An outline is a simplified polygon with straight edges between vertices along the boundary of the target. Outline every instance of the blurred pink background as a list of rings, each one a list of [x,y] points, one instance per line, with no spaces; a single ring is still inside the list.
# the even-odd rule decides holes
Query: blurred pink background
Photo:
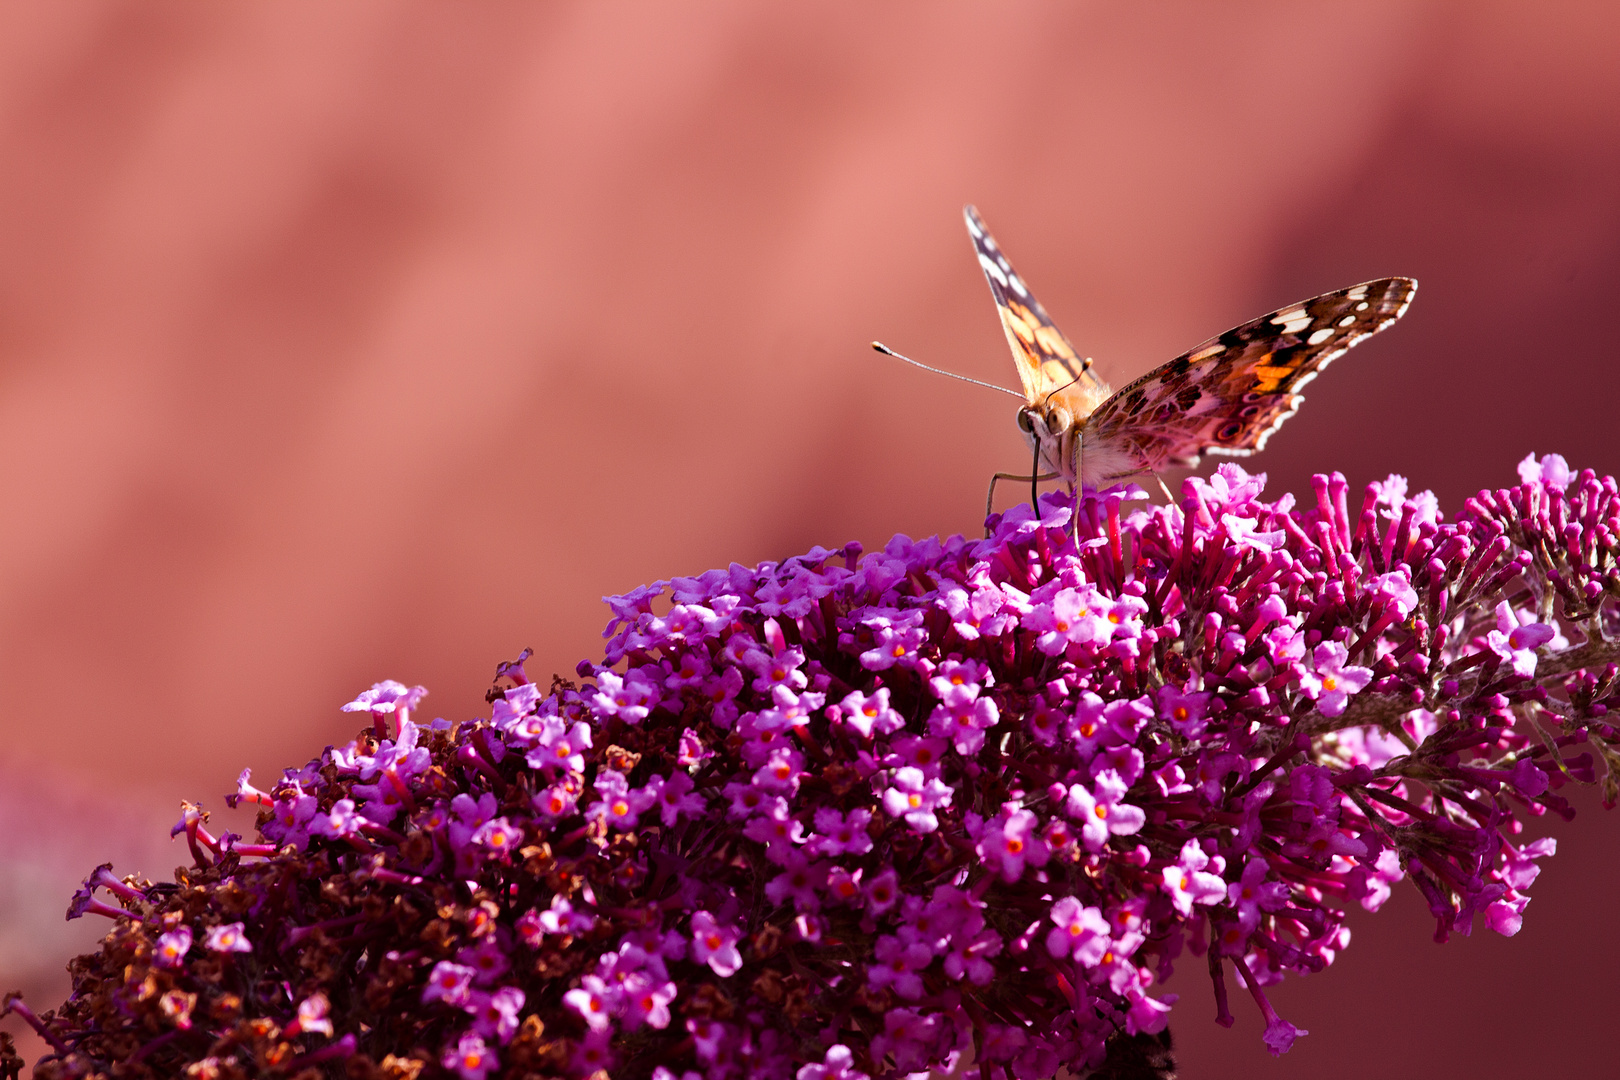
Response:
[[[958,213],[972,200],[1065,331],[1117,385],[1243,319],[1319,292],[1392,273],[1423,283],[1404,323],[1335,366],[1259,459],[1276,495],[1336,467],[1358,485],[1398,470],[1453,508],[1477,487],[1507,484],[1525,453],[1560,451],[1575,465],[1620,471],[1612,420],[1620,388],[1611,327],[1620,291],[1620,11],[1612,3],[1377,0],[1359,4],[854,3],[685,5],[355,2],[217,6],[56,2],[0,4],[0,785],[0,982],[48,1008],[66,992],[63,964],[103,929],[60,919],[73,885],[100,860],[162,879],[186,856],[165,838],[181,797],[200,798],[231,825],[220,798],[244,765],[264,778],[354,734],[339,704],[386,676],[430,687],[427,716],[475,716],[497,661],[533,646],[532,672],[565,671],[600,648],[601,597],[653,579],[845,542],[977,529],[987,474],[1026,462],[1007,399],[875,356],[874,336],[927,362],[1012,386],[1008,354]],[[1611,1075],[1620,823],[1588,797],[1535,888],[1522,934],[1431,944],[1431,922],[1409,886],[1379,916],[1354,919],[1355,942],[1330,971],[1273,993],[1308,1037],[1274,1061],[1245,1002],[1235,1031],[1219,1029],[1200,961],[1185,963],[1173,1022],[1186,1078]]]

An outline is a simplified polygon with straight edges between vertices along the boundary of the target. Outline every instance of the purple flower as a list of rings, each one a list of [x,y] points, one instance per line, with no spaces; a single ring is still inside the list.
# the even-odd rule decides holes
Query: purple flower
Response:
[[[469,843],[482,849],[490,857],[504,861],[514,852],[523,840],[523,832],[504,817],[496,817],[484,823],[474,830],[469,839]]]
[[[344,839],[360,835],[365,821],[356,811],[356,805],[352,799],[343,798],[336,801],[328,812],[313,817],[308,830],[311,834],[336,839]]]
[[[244,924],[239,921],[233,923],[215,926],[209,929],[205,938],[205,947],[211,951],[219,953],[249,953],[253,951],[251,944],[246,937]]]
[[[564,1004],[582,1018],[593,1033],[606,1031],[612,1025],[612,1008],[610,1003],[608,986],[604,980],[595,975],[586,975],[581,978],[579,987],[566,992],[563,996]]]
[[[507,972],[510,966],[506,950],[496,937],[488,937],[481,940],[478,944],[461,949],[456,955],[456,964],[473,969],[475,981],[481,985],[488,985]]]
[[[865,808],[856,808],[845,814],[835,809],[826,807],[816,810],[815,827],[818,833],[807,843],[807,850],[814,854],[834,856],[843,855],[861,855],[873,849],[873,841],[867,830],[872,818],[872,812]]]
[[[1209,701],[1213,695],[1200,691],[1184,691],[1167,683],[1158,690],[1159,716],[1170,724],[1176,732],[1186,738],[1193,739],[1199,738],[1204,733]]]
[[[1326,967],[1348,944],[1346,909],[1377,910],[1404,877],[1422,893],[1441,937],[1483,925],[1517,933],[1548,842],[1512,843],[1525,818],[1563,819],[1569,782],[1595,782],[1620,742],[1620,693],[1601,630],[1620,619],[1612,579],[1620,558],[1620,483],[1541,458],[1517,487],[1481,491],[1451,517],[1396,476],[1355,493],[1341,476],[1317,477],[1304,500],[1261,501],[1263,480],[1229,464],[1160,507],[1132,488],[1049,498],[990,519],[988,539],[897,539],[861,561],[856,546],[658,583],[615,599],[605,651],[564,677],[531,681],[522,657],[499,666],[486,720],[416,726],[405,714],[420,696],[398,684],[360,700],[368,728],[260,791],[240,776],[232,799],[265,808],[259,843],[210,835],[202,807],[188,804],[181,824],[194,864],[172,890],[96,871],[70,910],[119,920],[109,945],[75,963],[101,986],[123,986],[143,961],[165,985],[152,995],[77,995],[48,1028],[67,1041],[62,1068],[87,1074],[134,1045],[152,1069],[179,1074],[229,1026],[240,1061],[282,1060],[279,1040],[356,1032],[295,1053],[286,1070],[333,1068],[360,1050],[468,1076],[525,1068],[587,1077],[621,1059],[664,1080],[853,1079],[855,1066],[899,1074],[955,1070],[968,1054],[1010,1078],[1111,1068],[1115,1033],[1162,1032],[1173,996],[1152,994],[1191,950],[1209,965],[1221,1003],[1235,977],[1279,1052],[1300,1033],[1266,1002],[1265,986]],[[210,948],[258,948],[226,966],[187,958],[206,931]],[[828,1050],[841,1031],[866,1033],[858,1050]],[[211,1038],[150,1042],[188,1024]],[[276,993],[240,994],[241,976]]]
[[[1105,769],[1098,773],[1090,789],[1083,783],[1074,784],[1068,789],[1065,807],[1068,814],[1079,825],[1086,850],[1100,852],[1111,835],[1131,835],[1140,830],[1146,819],[1144,811],[1138,807],[1122,803],[1127,787],[1116,771]]]
[[[985,732],[999,723],[999,711],[991,699],[977,697],[978,687],[973,687],[971,693],[954,694],[951,699],[935,707],[929,718],[929,734],[949,739],[958,752],[965,756],[973,756],[985,745]]]
[[[690,775],[683,771],[676,771],[666,778],[655,776],[650,779],[644,790],[653,796],[663,824],[667,827],[674,827],[682,816],[693,818],[701,817],[707,812],[708,802],[703,796],[694,792],[694,784]]]
[[[1199,846],[1197,840],[1189,839],[1183,846],[1177,862],[1162,870],[1163,891],[1167,894],[1178,911],[1184,916],[1190,915],[1194,904],[1215,904],[1225,898],[1227,893],[1226,883],[1219,873],[1206,871],[1212,860]]]
[[[985,825],[983,835],[974,849],[990,868],[999,871],[1004,880],[1011,882],[1018,880],[1027,864],[1038,867],[1046,864],[1049,854],[1044,842],[1035,832],[1037,820],[1034,814],[1009,802],[997,816]]]
[[[1318,710],[1326,717],[1337,717],[1345,711],[1350,697],[1364,689],[1372,680],[1372,671],[1368,668],[1346,664],[1348,653],[1344,645],[1333,642],[1324,642],[1316,647],[1313,656],[1313,670],[1300,673],[1300,684],[1306,695],[1316,702]]]
[[[489,1072],[498,1067],[498,1056],[489,1049],[481,1036],[474,1032],[463,1033],[454,1047],[447,1048],[441,1059],[441,1064],[445,1069],[455,1072],[463,1080],[485,1080]]]
[[[924,985],[919,972],[930,965],[934,957],[933,951],[924,943],[890,935],[878,937],[875,948],[876,963],[867,967],[867,982],[875,989],[890,989],[902,999],[913,1000],[923,997]]]
[[[1109,641],[1115,627],[1108,617],[1114,606],[1093,589],[1064,588],[1056,592],[1049,601],[1035,605],[1021,622],[1025,628],[1036,633],[1035,644],[1041,651],[1050,655],[1062,654],[1071,644],[1079,645]]]
[[[564,718],[553,716],[540,717],[539,728],[531,735],[534,745],[527,751],[526,762],[532,769],[563,770],[576,773],[583,772],[585,767],[584,752],[593,746],[590,726],[582,721],[576,721],[570,726]]]
[[[189,926],[181,925],[172,930],[161,934],[152,961],[158,966],[170,970],[182,967],[193,942],[193,935]]]
[[[1527,677],[1534,675],[1537,663],[1537,649],[1553,639],[1556,633],[1552,627],[1535,621],[1528,615],[1521,616],[1506,600],[1495,606],[1496,629],[1489,631],[1486,637],[1487,646],[1496,656],[1507,662],[1515,674]]]
[[[295,1018],[285,1029],[284,1034],[288,1036],[311,1033],[321,1034],[331,1037],[335,1030],[329,1016],[330,1002],[324,993],[317,992],[301,1000],[296,1009]]]
[[[1085,906],[1076,897],[1066,896],[1058,899],[1051,908],[1050,917],[1055,926],[1046,939],[1046,947],[1053,956],[1068,957],[1085,967],[1094,967],[1101,961],[1110,944],[1110,926],[1098,908]]]
[[[1520,462],[1516,470],[1521,482],[1527,485],[1543,485],[1562,491],[1566,490],[1571,480],[1572,475],[1566,461],[1561,455],[1551,454],[1539,459],[1532,453]]]
[[[774,904],[784,905],[791,901],[799,912],[814,912],[820,909],[819,890],[825,885],[828,871],[826,862],[812,861],[800,850],[791,850],[783,861],[783,872],[772,878],[765,886],[766,897]]]
[[[262,829],[265,836],[282,846],[291,846],[301,851],[307,847],[310,830],[320,803],[315,797],[304,792],[300,784],[294,782],[283,787],[271,807],[271,819]]]
[[[627,1030],[632,1030],[644,1023],[655,1029],[662,1029],[668,1026],[672,1018],[669,1007],[677,995],[676,983],[668,979],[656,977],[649,972],[641,971],[627,977],[621,992],[624,1003],[624,1025]]]
[[[700,910],[694,913],[691,920],[691,936],[692,958],[694,962],[708,965],[718,976],[729,977],[742,967],[741,954],[735,945],[741,935],[733,928],[721,926],[710,912]]]
[[[592,702],[602,715],[615,717],[627,723],[636,724],[645,719],[659,700],[659,682],[642,668],[633,668],[624,677],[608,669],[597,673],[597,689]]]
[[[1288,889],[1282,882],[1267,882],[1269,867],[1264,858],[1252,858],[1245,865],[1240,880],[1227,886],[1228,900],[1237,912],[1239,926],[1245,938],[1258,927],[1263,912],[1275,911],[1287,905]]]
[[[893,817],[902,817],[913,831],[924,834],[934,832],[939,825],[935,810],[950,805],[954,795],[954,791],[940,780],[927,778],[921,769],[909,766],[893,770],[890,777],[890,785],[884,792],[882,798],[885,810]]]
[[[622,830],[635,829],[640,814],[650,808],[657,800],[657,795],[642,789],[630,789],[623,773],[606,768],[597,777],[594,788],[601,799],[587,808],[586,815],[589,820],[603,820],[611,827]]]
[[[796,1074],[796,1080],[869,1080],[868,1075],[853,1069],[853,1056],[848,1047],[841,1044],[835,1044],[826,1051],[823,1064],[808,1064],[801,1067]]]
[[[375,684],[342,707],[344,712],[366,711],[383,715],[412,710],[428,692],[423,686],[408,687],[394,680],[386,680]]]
[[[463,1006],[470,1000],[472,981],[477,973],[472,967],[442,959],[435,965],[422,993],[422,1003],[427,1004],[434,1001],[441,1001],[454,1006]]]

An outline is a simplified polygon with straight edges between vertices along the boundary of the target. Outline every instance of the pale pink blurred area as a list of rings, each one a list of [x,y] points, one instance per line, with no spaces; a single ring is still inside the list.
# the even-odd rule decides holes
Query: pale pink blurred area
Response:
[[[109,830],[101,847],[70,811],[49,811],[4,853],[3,875],[33,874],[29,843],[56,845],[84,865],[2,896],[0,943],[66,903],[72,882],[105,858],[145,858],[123,837],[129,822],[171,822],[183,797],[220,809],[242,766],[267,779],[360,726],[338,706],[382,677],[428,685],[425,718],[477,716],[496,663],[533,646],[530,673],[565,672],[600,650],[601,596],[667,577],[859,540],[977,530],[988,474],[1027,463],[1009,399],[877,357],[873,337],[926,362],[1011,386],[1015,373],[959,215],[971,200],[1065,332],[1118,385],[1235,323],[1318,292],[1393,273],[1423,283],[1408,317],[1311,384],[1306,406],[1252,463],[1280,494],[1336,468],[1358,486],[1397,470],[1453,508],[1476,488],[1508,484],[1525,453],[1563,452],[1575,466],[1620,471],[1613,323],[1620,280],[1620,12],[1613,3],[1369,2],[1355,5],[982,3],[653,4],[359,2],[208,5],[57,1],[0,4],[0,544],[0,715],[7,785],[32,776],[98,793]],[[1535,888],[1522,935],[1431,944],[1432,923],[1408,887],[1383,915],[1353,921],[1356,940],[1331,971],[1274,991],[1307,1038],[1273,1061],[1246,1000],[1235,1031],[1217,1029],[1201,959],[1184,958],[1173,1019],[1186,1077],[1610,1075],[1620,823],[1588,797]],[[66,951],[0,952],[0,982],[65,991]]]

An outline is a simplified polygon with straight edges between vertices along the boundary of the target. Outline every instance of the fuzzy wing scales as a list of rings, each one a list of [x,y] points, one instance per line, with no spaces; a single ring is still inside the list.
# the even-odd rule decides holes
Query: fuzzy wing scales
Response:
[[[1261,450],[1272,433],[1300,407],[1302,387],[1346,350],[1401,318],[1418,284],[1410,278],[1386,278],[1319,296],[1238,326],[1158,368],[1122,389],[1091,413],[1082,430],[1081,454],[1096,448],[1112,460],[1135,463],[1134,471],[1096,478],[1104,482],[1173,465],[1195,465],[1202,454],[1247,455]]]
[[[1031,405],[1041,404],[1054,396],[1077,416],[1085,416],[1109,395],[1109,387],[1093,372],[1089,361],[1081,359],[1001,251],[972,205],[964,207],[964,217],[981,267],[988,282],[1009,343],[1026,397]]]

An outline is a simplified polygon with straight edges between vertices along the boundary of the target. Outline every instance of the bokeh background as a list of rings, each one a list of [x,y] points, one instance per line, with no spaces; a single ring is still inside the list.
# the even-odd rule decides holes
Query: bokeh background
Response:
[[[1526,452],[1562,451],[1575,465],[1617,471],[1615,322],[1620,279],[1620,10],[1611,1],[1373,0],[1349,4],[975,2],[614,4],[281,0],[273,5],[5,0],[0,6],[0,932],[0,982],[49,1007],[66,991],[63,963],[102,929],[60,918],[74,883],[98,861],[163,878],[185,855],[165,837],[183,796],[218,810],[242,766],[268,776],[354,734],[338,705],[385,676],[430,686],[427,715],[474,716],[497,662],[533,646],[532,671],[567,670],[600,647],[601,597],[653,579],[845,542],[976,529],[987,473],[1025,462],[1007,399],[876,357],[868,339],[977,377],[1012,384],[1010,361],[958,213],[973,200],[1063,328],[1117,385],[1239,321],[1316,293],[1388,273],[1418,276],[1423,288],[1404,323],[1336,365],[1258,460],[1275,493],[1304,490],[1312,471],[1342,469],[1356,485],[1399,471],[1452,507],[1478,487],[1508,483]],[[1273,1061],[1245,1001],[1235,1031],[1219,1029],[1199,961],[1185,965],[1173,1018],[1186,1078],[1612,1075],[1620,821],[1585,797],[1513,941],[1487,934],[1437,947],[1416,892],[1404,888],[1327,973],[1278,988],[1273,998],[1310,1036]]]

